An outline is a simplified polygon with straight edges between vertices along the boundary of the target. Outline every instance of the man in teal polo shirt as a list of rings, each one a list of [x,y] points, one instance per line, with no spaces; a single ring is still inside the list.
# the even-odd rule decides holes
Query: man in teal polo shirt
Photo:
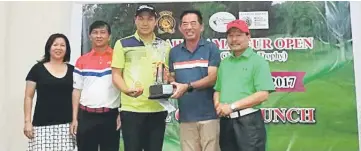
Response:
[[[214,88],[216,91],[214,94],[214,101],[217,113],[221,118],[220,125],[220,146],[222,151],[264,151],[266,142],[266,133],[265,126],[259,106],[263,101],[267,100],[269,93],[275,90],[268,62],[263,58],[255,53],[249,46],[250,34],[248,27],[245,21],[241,20],[236,20],[227,24],[227,42],[231,50],[231,55],[224,59],[220,64],[217,74],[217,80]]]

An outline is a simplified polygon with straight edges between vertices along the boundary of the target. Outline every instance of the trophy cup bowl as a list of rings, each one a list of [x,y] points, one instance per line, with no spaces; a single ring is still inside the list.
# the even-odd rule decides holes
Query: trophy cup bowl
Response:
[[[164,81],[164,75],[163,73],[164,69],[164,65],[162,62],[160,66],[157,66],[156,77],[156,79],[155,84],[150,86],[149,89],[149,94],[150,94],[148,98],[151,99],[168,99],[173,93],[173,85],[169,84],[166,84]]]

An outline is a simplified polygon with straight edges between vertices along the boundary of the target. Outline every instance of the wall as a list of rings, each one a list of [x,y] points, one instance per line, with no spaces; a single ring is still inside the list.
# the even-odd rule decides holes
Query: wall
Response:
[[[0,2],[0,21],[1,19],[0,26],[0,73],[0,84],[1,82],[0,89],[0,114],[1,123],[0,121],[0,127],[7,135],[6,131],[7,132],[4,128],[6,127],[6,122],[1,120],[4,119],[5,119],[7,115],[7,112],[2,112],[5,110],[6,96],[5,97],[6,91],[5,86],[5,82],[6,72],[7,74],[5,63],[6,63],[5,58],[6,60],[6,44],[5,46],[6,40],[6,30],[7,14],[7,10],[8,10],[6,6],[7,6],[8,2]],[[4,150],[2,149],[6,142],[7,142],[5,137],[0,137],[0,150]]]
[[[0,124],[2,134],[0,138],[0,151],[21,151],[26,149],[27,142],[22,132],[23,126],[23,102],[25,78],[28,71],[35,62],[36,60],[40,59],[43,54],[45,43],[50,34],[58,32],[70,35],[72,3],[70,2],[0,2],[0,62],[0,99],[0,115],[1,119]]]

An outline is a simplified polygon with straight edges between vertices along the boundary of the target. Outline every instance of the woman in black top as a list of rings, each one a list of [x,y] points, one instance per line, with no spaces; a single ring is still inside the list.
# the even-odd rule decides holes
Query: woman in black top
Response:
[[[45,46],[45,51],[44,58],[32,67],[26,78],[26,84],[24,104],[24,114],[25,119],[24,134],[30,139],[29,142],[28,151],[40,151],[49,150],[66,151],[73,150],[75,146],[75,139],[69,132],[69,124],[72,120],[72,105],[73,75],[72,75],[74,67],[67,63],[70,59],[70,53],[71,51],[69,42],[66,36],[62,34],[53,34],[48,39]],[[31,112],[35,90],[37,93],[37,99],[33,119],[31,121]]]

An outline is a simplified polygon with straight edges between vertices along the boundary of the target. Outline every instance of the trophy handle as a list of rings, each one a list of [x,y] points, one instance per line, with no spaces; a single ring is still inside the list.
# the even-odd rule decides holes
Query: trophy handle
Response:
[[[156,70],[155,83],[158,83],[158,79],[159,73],[158,63],[156,63]]]
[[[161,74],[160,72],[161,76],[161,82],[163,85],[164,81],[164,63],[162,63],[161,66]]]
[[[164,82],[164,74],[163,76],[164,64],[159,62],[157,63],[156,64],[156,75],[155,79],[156,78],[155,82],[159,84],[165,83]]]

